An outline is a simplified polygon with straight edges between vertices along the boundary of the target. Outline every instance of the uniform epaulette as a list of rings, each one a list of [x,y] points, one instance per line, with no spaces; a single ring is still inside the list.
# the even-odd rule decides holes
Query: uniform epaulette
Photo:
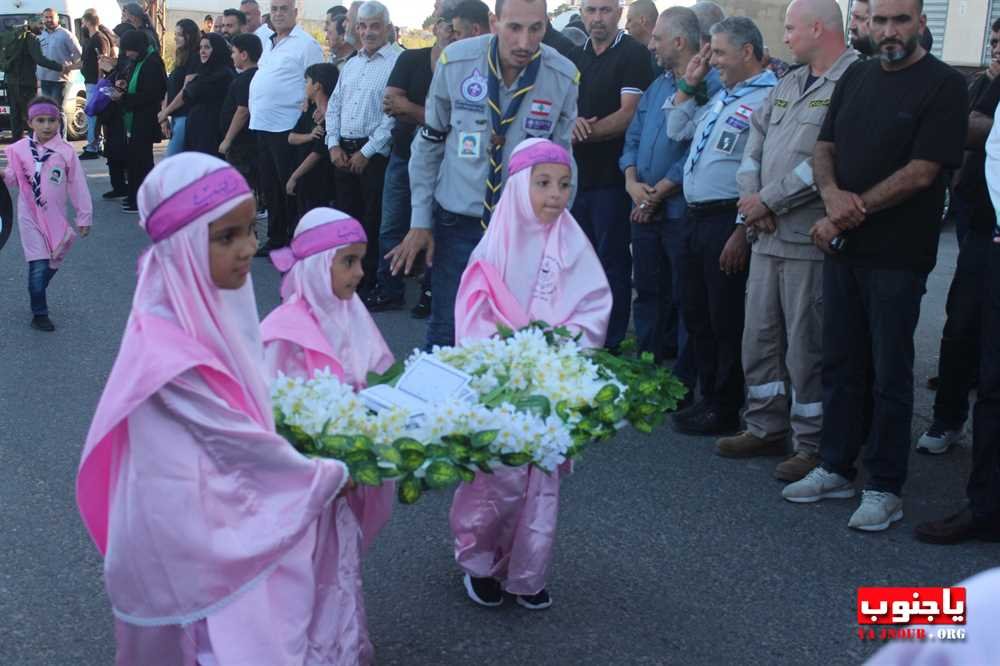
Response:
[[[440,57],[440,64],[447,64],[483,58],[492,35],[485,35],[477,37],[457,41],[445,48]]]
[[[579,85],[581,75],[574,63],[554,49],[543,43],[541,46],[544,65],[569,78],[575,85]]]

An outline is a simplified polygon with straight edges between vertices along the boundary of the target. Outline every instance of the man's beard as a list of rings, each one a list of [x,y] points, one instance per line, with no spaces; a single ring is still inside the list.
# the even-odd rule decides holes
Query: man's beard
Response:
[[[884,62],[893,63],[903,61],[913,54],[919,44],[919,35],[914,35],[905,42],[902,43],[900,47],[888,52],[882,48],[885,43],[899,43],[899,40],[885,40],[879,44],[879,56]]]
[[[866,56],[872,56],[875,51],[873,43],[869,36],[860,34],[856,36],[852,35],[851,38],[851,46],[860,53]]]

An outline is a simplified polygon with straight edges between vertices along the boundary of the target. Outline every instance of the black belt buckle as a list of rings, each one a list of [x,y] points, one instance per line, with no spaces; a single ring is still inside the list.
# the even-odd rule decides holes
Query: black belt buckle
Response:
[[[367,143],[367,139],[346,139],[342,138],[340,141],[340,147],[348,153],[354,153],[359,151]]]

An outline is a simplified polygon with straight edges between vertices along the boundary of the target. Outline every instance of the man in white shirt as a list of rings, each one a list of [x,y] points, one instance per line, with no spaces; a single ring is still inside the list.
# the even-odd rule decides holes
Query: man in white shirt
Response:
[[[259,149],[259,170],[260,183],[268,208],[268,243],[261,249],[260,256],[289,242],[297,219],[296,199],[287,195],[284,187],[297,166],[294,147],[288,143],[288,134],[298,120],[304,98],[304,72],[309,65],[323,62],[323,49],[309,34],[296,25],[297,11],[293,0],[272,0],[270,15],[275,32],[263,41],[263,54],[258,65],[258,71],[251,84],[249,97],[250,129],[257,133]],[[258,29],[258,37],[265,26]]]
[[[338,204],[341,209],[361,221],[370,240],[363,264],[365,275],[361,288],[363,299],[371,294],[378,265],[378,242],[383,184],[394,120],[383,112],[382,99],[389,76],[401,51],[396,45],[389,43],[390,21],[387,8],[376,0],[369,0],[358,9],[356,27],[361,49],[344,64],[337,85],[329,102],[326,117],[326,142],[334,165]]]
[[[246,15],[247,21],[244,31],[256,34],[258,30],[263,24],[261,18],[261,13],[259,5],[256,0],[242,0],[240,4],[240,10]]]

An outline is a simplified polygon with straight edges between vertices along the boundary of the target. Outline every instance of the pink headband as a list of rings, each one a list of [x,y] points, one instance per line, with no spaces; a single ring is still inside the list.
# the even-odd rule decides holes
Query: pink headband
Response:
[[[294,237],[289,246],[272,251],[270,255],[272,262],[279,271],[283,273],[288,272],[296,262],[329,249],[356,243],[367,243],[367,237],[362,226],[355,218],[340,218],[314,227]]]
[[[155,243],[168,237],[187,224],[201,217],[223,203],[252,192],[246,181],[233,167],[224,167],[208,174],[171,195],[157,205],[147,218],[145,227],[148,234]]]
[[[60,111],[55,105],[47,102],[41,102],[33,105],[28,109],[28,119],[32,121],[35,117],[45,115],[60,118]]]
[[[524,169],[538,164],[549,163],[562,164],[572,169],[572,165],[569,154],[565,149],[558,145],[549,141],[542,141],[516,152],[511,156],[508,169],[508,177]]]

